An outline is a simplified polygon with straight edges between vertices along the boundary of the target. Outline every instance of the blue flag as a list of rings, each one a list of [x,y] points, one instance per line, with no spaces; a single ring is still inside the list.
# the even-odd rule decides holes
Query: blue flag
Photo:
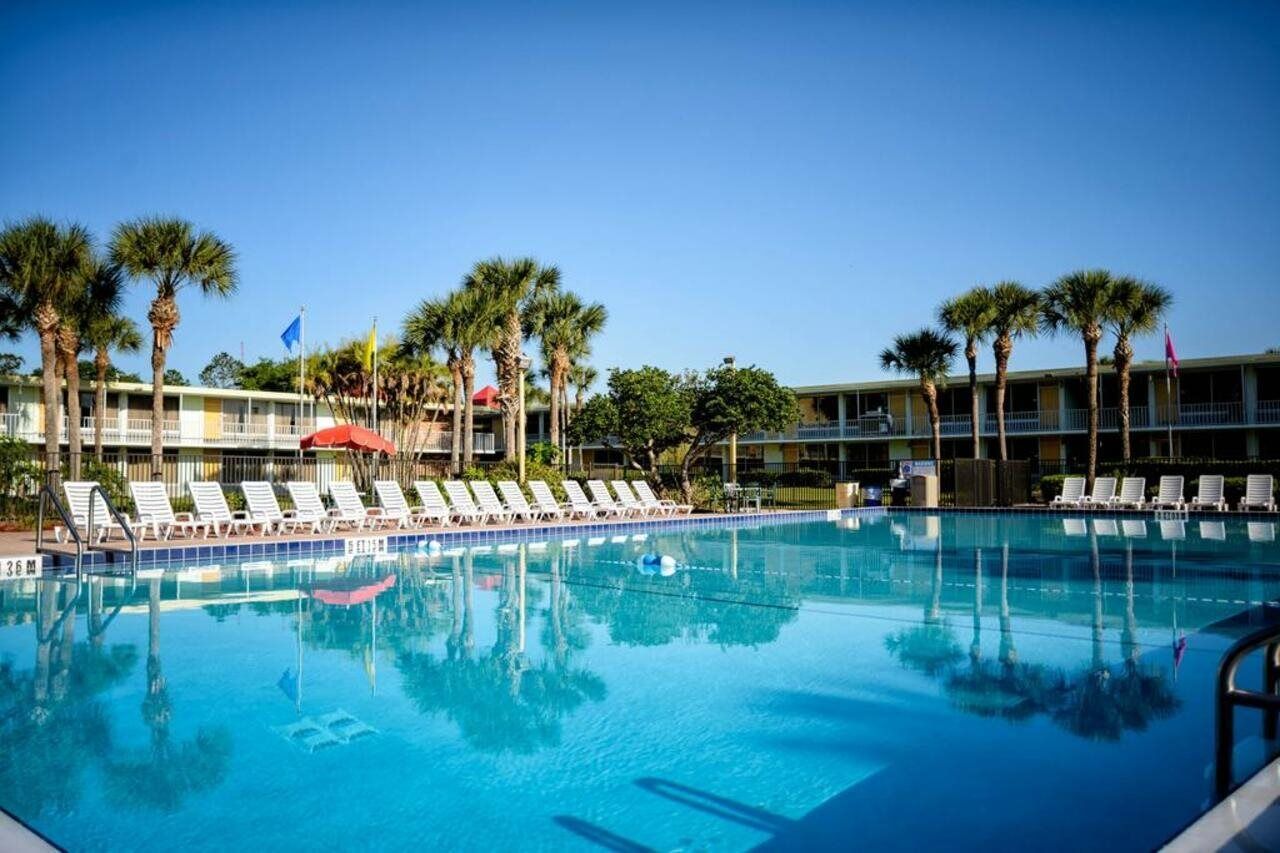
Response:
[[[280,336],[282,341],[288,350],[292,351],[293,345],[299,341],[301,336],[301,317],[299,314]]]

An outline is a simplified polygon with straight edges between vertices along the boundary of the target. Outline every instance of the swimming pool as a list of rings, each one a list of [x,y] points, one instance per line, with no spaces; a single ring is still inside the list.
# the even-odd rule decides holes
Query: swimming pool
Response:
[[[68,848],[483,848],[740,849],[757,845],[887,848],[1145,849],[1167,838],[1208,804],[1213,675],[1221,653],[1280,597],[1280,556],[1273,522],[1126,519],[879,512],[834,521],[673,530],[366,558],[277,560],[145,572],[135,581],[93,577],[81,587],[54,581],[0,587],[0,805]],[[645,554],[672,556],[675,569],[644,561]],[[1242,715],[1241,738],[1258,729]],[[1254,737],[1251,766],[1264,756]]]

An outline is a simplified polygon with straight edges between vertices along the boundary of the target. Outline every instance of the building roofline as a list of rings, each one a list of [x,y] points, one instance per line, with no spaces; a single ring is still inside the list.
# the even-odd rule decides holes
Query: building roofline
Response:
[[[877,380],[802,386],[792,386],[792,391],[802,395],[814,395],[856,391],[879,391],[918,387],[918,379],[885,379]],[[1185,370],[1221,367],[1236,367],[1253,364],[1280,365],[1280,353],[1259,353],[1242,355],[1184,359],[1180,361],[1180,369]],[[1063,379],[1081,377],[1086,373],[1082,365],[1074,367],[1062,367],[1037,370],[1010,371],[1007,375],[1008,381],[1022,381],[1036,379]],[[1163,360],[1134,361],[1131,367],[1131,374],[1141,374],[1163,372],[1165,365]],[[967,373],[951,374],[947,379],[947,385],[963,385],[967,387],[968,381]],[[978,373],[978,382],[991,383],[995,378],[994,373]],[[1100,365],[1100,373],[1109,372],[1110,365]]]

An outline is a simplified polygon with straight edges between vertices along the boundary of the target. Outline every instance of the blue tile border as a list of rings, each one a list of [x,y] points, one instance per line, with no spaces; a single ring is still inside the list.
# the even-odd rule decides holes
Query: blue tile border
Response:
[[[1153,510],[1077,510],[1043,507],[982,508],[862,507],[856,508],[699,515],[571,524],[538,524],[515,528],[452,528],[427,532],[409,531],[363,533],[360,537],[386,535],[390,551],[407,550],[435,540],[441,547],[524,542],[534,540],[732,526],[746,524],[753,526],[776,525],[828,520],[837,511],[842,518],[867,515],[928,514],[996,516],[1011,515],[1037,515],[1090,518],[1155,517]],[[139,549],[138,566],[209,564],[226,560],[344,556],[346,535],[312,540],[246,541]],[[119,548],[85,551],[83,566],[93,570],[128,566],[129,553]],[[1187,518],[1231,518],[1278,522],[1280,513],[1192,512]],[[45,554],[44,570],[64,570],[74,568],[74,556]]]

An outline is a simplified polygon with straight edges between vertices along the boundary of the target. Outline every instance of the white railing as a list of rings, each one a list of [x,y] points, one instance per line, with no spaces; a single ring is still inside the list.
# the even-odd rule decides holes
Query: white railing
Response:
[[[1280,423],[1280,400],[1264,400],[1257,403],[1255,422],[1268,424],[1275,423]]]

